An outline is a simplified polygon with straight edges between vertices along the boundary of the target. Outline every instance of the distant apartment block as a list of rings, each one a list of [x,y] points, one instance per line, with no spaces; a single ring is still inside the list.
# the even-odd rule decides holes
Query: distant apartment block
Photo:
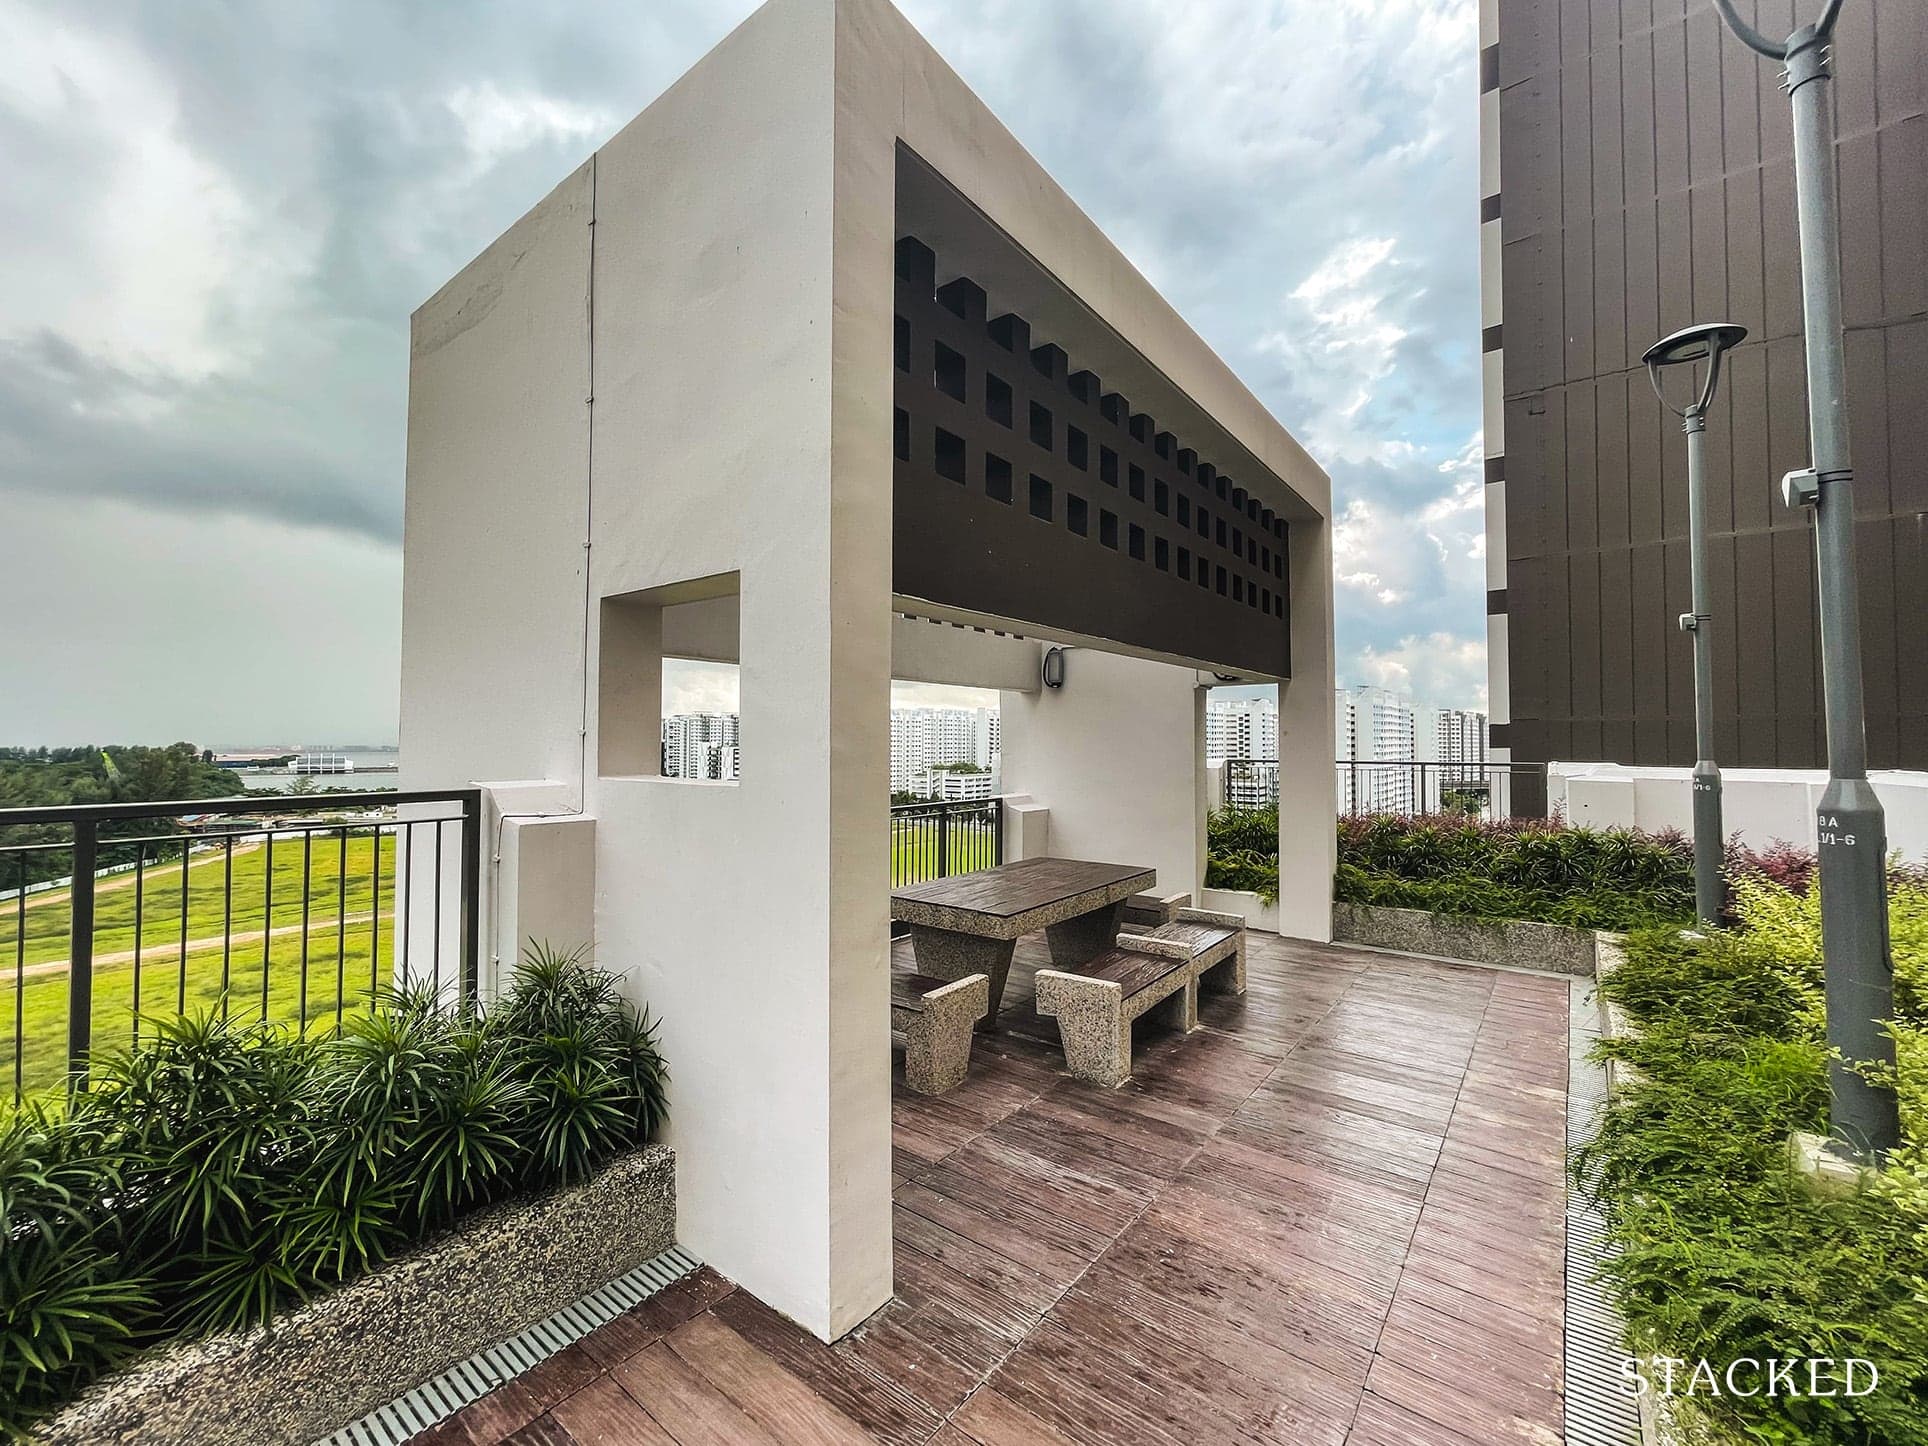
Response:
[[[1417,713],[1410,696],[1375,685],[1338,689],[1335,695],[1335,735],[1337,746],[1338,805],[1344,812],[1412,812],[1418,808],[1417,770],[1410,766],[1417,758]]]
[[[1426,709],[1417,752],[1422,760],[1441,764],[1441,777],[1448,784],[1483,779],[1487,757],[1487,715],[1481,712],[1447,708]]]
[[[663,776],[697,780],[732,781],[738,778],[738,714],[685,714],[666,717],[663,721]]]
[[[1495,759],[1689,765],[1694,759],[1691,649],[1674,620],[1690,610],[1684,449],[1677,424],[1654,399],[1638,358],[1651,342],[1686,324],[1731,319],[1750,333],[1729,359],[1707,433],[1716,756],[1727,767],[1812,768],[1825,761],[1812,542],[1808,518],[1779,501],[1778,477],[1808,462],[1802,316],[1789,109],[1776,66],[1761,63],[1724,32],[1710,0],[1596,0],[1589,5],[1498,0],[1480,6],[1482,152],[1480,206],[1490,738]],[[1928,474],[1928,117],[1924,112],[1924,10],[1918,0],[1848,4],[1832,41],[1869,764],[1877,768],[1928,768]],[[1522,774],[1515,809],[1544,809],[1540,780]],[[1779,34],[1791,21],[1787,5],[1761,7],[1759,22]]]
[[[1263,699],[1209,700],[1206,709],[1206,760],[1209,765],[1229,759],[1275,760],[1278,755],[1278,716],[1276,702]]]
[[[999,713],[993,708],[959,709],[918,708],[891,710],[890,767],[892,792],[928,792],[921,784],[931,769],[962,763],[994,771],[1000,754]]]

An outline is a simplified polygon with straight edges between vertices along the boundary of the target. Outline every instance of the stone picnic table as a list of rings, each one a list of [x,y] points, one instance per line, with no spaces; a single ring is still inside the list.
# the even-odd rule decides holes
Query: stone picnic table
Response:
[[[1053,962],[1062,966],[1079,965],[1113,946],[1124,904],[1133,895],[1154,887],[1157,871],[1144,866],[1042,857],[906,886],[892,892],[891,918],[909,925],[919,971],[951,981],[977,972],[989,976],[989,1010],[979,1027],[994,1028],[1017,938],[1044,928]]]

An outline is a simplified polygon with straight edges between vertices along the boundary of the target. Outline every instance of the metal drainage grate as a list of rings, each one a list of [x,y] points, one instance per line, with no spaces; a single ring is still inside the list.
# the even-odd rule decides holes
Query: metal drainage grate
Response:
[[[1566,1206],[1565,1353],[1565,1439],[1569,1446],[1629,1446],[1642,1440],[1636,1401],[1622,1390],[1620,1367],[1625,1354],[1623,1321],[1598,1278],[1608,1252],[1606,1225],[1599,1209],[1568,1181]],[[1569,1153],[1593,1139],[1606,1098],[1604,1071],[1587,1056],[1599,1036],[1592,981],[1575,980],[1571,990],[1567,1142]]]
[[[314,1446],[398,1446],[522,1373],[699,1268],[701,1262],[680,1247],[674,1247],[509,1339],[474,1354],[434,1378],[317,1442]]]

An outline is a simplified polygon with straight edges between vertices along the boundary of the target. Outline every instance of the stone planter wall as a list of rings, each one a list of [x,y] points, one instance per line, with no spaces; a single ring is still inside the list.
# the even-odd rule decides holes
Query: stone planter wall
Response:
[[[1425,911],[1334,902],[1333,940],[1492,965],[1543,970],[1590,978],[1595,972],[1596,936],[1593,931],[1522,921],[1483,921],[1437,915]]]
[[[1256,892],[1218,889],[1207,887],[1201,890],[1200,907],[1211,911],[1237,914],[1243,917],[1249,929],[1277,933],[1280,928],[1280,912],[1277,903],[1265,904]]]
[[[507,1338],[671,1247],[675,1236],[674,1155],[667,1146],[651,1145],[624,1157],[580,1185],[489,1207],[382,1269],[289,1311],[266,1328],[166,1346],[103,1379],[42,1426],[41,1439],[53,1446],[277,1446],[306,1446],[485,1347]]]

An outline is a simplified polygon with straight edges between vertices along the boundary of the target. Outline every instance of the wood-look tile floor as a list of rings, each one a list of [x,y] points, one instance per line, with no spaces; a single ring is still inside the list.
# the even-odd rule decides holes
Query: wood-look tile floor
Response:
[[[1562,1396],[1563,1180],[1568,993],[1566,981],[1254,936],[1245,1000],[1208,999],[1199,1033],[1141,1035],[1132,1082],[1109,1092],[1069,1080],[1028,1000],[1043,941],[1022,940],[1007,996],[1007,1032],[979,1041],[967,1085],[937,1099],[896,1091],[893,1111],[896,1299],[846,1340],[827,1347],[712,1271],[699,1272],[417,1439],[443,1446],[625,1446],[629,1443],[978,1443],[1350,1443],[1354,1446],[1547,1446],[1560,1440]]]

